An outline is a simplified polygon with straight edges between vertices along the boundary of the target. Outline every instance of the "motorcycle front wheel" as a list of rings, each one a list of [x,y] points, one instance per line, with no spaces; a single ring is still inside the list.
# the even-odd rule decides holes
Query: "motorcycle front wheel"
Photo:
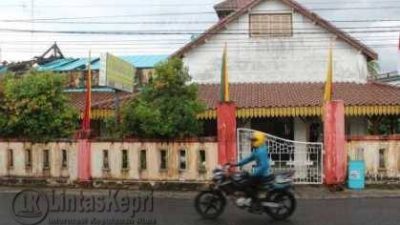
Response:
[[[196,210],[203,218],[208,219],[214,219],[221,215],[223,212],[225,208],[226,204],[226,200],[224,196],[221,192],[212,190],[206,190],[208,191],[203,191],[198,194],[195,199],[195,208]]]
[[[296,208],[296,200],[293,194],[289,191],[284,190],[286,191],[277,191],[271,192],[268,196],[266,200],[269,202],[273,202],[279,204],[279,207],[275,207],[273,208],[267,207],[265,208],[265,212],[275,220],[284,220],[291,216],[294,212]]]

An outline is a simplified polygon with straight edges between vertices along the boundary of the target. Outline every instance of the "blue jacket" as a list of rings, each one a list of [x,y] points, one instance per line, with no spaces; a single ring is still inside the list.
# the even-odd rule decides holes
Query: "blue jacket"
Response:
[[[264,144],[255,149],[251,154],[251,155],[246,158],[242,159],[237,165],[242,166],[249,163],[253,161],[256,161],[256,165],[254,169],[253,176],[267,176],[269,173],[269,154],[267,146]]]

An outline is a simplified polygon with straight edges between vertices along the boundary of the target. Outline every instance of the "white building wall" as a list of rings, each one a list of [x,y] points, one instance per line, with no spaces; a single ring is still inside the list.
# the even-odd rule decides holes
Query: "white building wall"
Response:
[[[227,43],[229,81],[234,82],[323,82],[326,78],[328,49],[331,40],[335,35],[316,25],[312,21],[293,11],[293,23],[294,33],[293,37],[281,38],[249,38],[249,14],[245,14],[233,22],[227,25],[225,30],[209,38],[206,42],[194,48],[184,55],[184,60],[194,81],[201,83],[211,83],[220,81],[221,60],[224,43]],[[365,56],[360,52],[341,40],[336,39],[334,43],[334,81],[366,82],[368,72]],[[276,0],[262,2],[250,11],[250,13],[263,13],[292,12],[291,8]]]

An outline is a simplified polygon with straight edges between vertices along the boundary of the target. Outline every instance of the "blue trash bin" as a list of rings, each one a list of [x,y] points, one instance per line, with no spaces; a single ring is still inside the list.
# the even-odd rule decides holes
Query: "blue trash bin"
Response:
[[[348,187],[351,189],[363,189],[365,186],[365,162],[362,160],[351,160],[350,162],[349,160],[348,177]]]

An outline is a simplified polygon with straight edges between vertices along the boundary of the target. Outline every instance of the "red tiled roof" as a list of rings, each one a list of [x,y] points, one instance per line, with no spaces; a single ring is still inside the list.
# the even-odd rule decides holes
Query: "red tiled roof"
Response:
[[[339,29],[332,24],[316,14],[317,13],[312,12],[295,1],[293,0],[281,0],[281,2],[287,5],[292,8],[296,11],[312,21],[313,21],[318,25],[336,35],[340,39],[344,41],[355,48],[359,50],[370,59],[377,59],[378,57],[377,53],[359,41],[343,31]],[[200,44],[202,44],[210,37],[216,34],[221,30],[225,28],[225,26],[238,18],[242,15],[249,12],[247,11],[258,4],[264,0],[249,0],[247,3],[241,2],[241,8],[239,8],[233,13],[223,18],[219,22],[212,26],[198,37],[181,48],[172,54],[171,56],[178,56],[182,57],[185,53]]]
[[[97,102],[94,104],[92,106],[93,109],[113,109],[115,108],[116,100],[115,98],[111,100],[104,100]],[[131,99],[133,99],[135,95],[136,94],[127,93],[124,95],[119,96],[119,102],[120,106],[122,105]]]
[[[235,10],[243,7],[247,4],[253,0],[226,0],[224,1],[219,3],[214,6],[214,9],[217,11],[235,11]]]
[[[117,93],[111,92],[93,92],[92,95],[92,108],[98,108],[98,106],[96,105],[107,103],[106,105],[111,106],[110,108],[112,108],[112,104],[114,104],[116,95],[117,96],[119,96],[120,101],[126,98],[126,96],[132,95],[131,93],[123,92],[115,92]],[[83,111],[85,107],[85,93],[83,92],[70,92],[72,93],[67,93],[67,95],[71,100],[72,104],[81,111]]]
[[[323,101],[324,83],[236,83],[230,85],[230,94],[231,98],[236,104],[238,108],[262,108],[287,107],[322,106]],[[363,84],[351,83],[334,83],[334,99],[343,99],[346,106],[381,105],[400,105],[400,88],[390,85],[373,82]],[[199,87],[199,98],[206,103],[208,109],[215,109],[219,100],[219,84],[201,84]]]
[[[260,108],[291,107],[322,106],[323,102],[324,83],[235,83],[230,85],[230,94],[231,98],[236,104],[238,108]],[[343,99],[346,106],[393,105],[400,105],[400,87],[374,82],[362,84],[342,82],[344,83],[334,83],[334,99]],[[208,109],[215,109],[219,100],[219,84],[199,84],[199,99],[205,103]],[[113,109],[115,102],[115,93],[105,92],[94,92],[92,95],[92,109]],[[73,104],[81,110],[84,110],[85,93],[69,93],[69,96],[72,100]],[[132,93],[120,92],[118,94],[121,105],[134,97]]]

